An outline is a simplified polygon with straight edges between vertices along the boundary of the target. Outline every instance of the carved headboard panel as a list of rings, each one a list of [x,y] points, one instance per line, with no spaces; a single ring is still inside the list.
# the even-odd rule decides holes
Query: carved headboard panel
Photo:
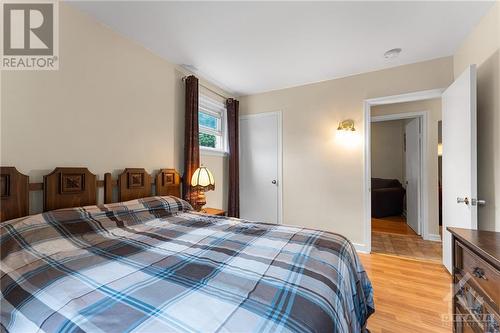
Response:
[[[21,173],[14,167],[0,167],[0,214],[0,221],[4,221],[28,215],[29,213],[29,177]]]
[[[96,175],[92,174],[87,168],[63,167],[58,167],[52,172],[44,177],[44,211],[46,211],[63,208],[84,206],[89,205],[95,205],[97,202],[97,180]]]
[[[125,201],[151,196],[152,194],[152,189],[151,176],[146,172],[144,168],[127,168],[118,176],[118,197],[119,201]]]
[[[43,191],[43,210],[47,211],[64,208],[77,207],[97,204],[98,187],[104,187],[104,203],[113,203],[113,190],[116,186],[118,190],[118,201],[125,201],[152,196],[152,176],[146,172],[144,168],[127,168],[119,176],[117,180],[113,180],[110,173],[106,173],[103,180],[97,180],[97,176],[84,167],[57,167],[49,174],[44,176],[43,183],[29,183],[29,177],[20,173],[13,167],[0,167],[0,222],[29,215],[29,191]],[[181,197],[182,180],[176,169],[160,169],[154,178],[156,187],[155,194],[159,196],[171,195]]]
[[[160,169],[155,179],[156,193],[159,197],[160,196],[172,195],[181,198],[181,178],[179,173],[174,169]]]

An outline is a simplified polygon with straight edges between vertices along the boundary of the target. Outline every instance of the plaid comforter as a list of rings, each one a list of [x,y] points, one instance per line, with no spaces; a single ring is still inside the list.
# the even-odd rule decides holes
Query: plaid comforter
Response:
[[[0,225],[1,265],[1,329],[10,332],[214,332],[360,332],[374,308],[371,284],[350,242],[338,234],[289,226],[246,222],[241,220],[195,213],[186,202],[174,197],[152,197],[116,204],[59,210],[5,222]]]

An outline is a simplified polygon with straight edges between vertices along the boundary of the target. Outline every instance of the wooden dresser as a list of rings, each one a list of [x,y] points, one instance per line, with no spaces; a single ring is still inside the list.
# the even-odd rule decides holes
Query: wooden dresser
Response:
[[[448,228],[452,235],[453,257],[453,280],[454,284],[453,293],[454,332],[460,333],[464,332],[477,332],[500,333],[500,233],[456,228]]]

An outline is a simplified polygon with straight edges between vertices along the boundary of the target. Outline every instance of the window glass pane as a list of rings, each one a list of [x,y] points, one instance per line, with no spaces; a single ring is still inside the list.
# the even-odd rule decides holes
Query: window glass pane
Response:
[[[199,136],[199,145],[203,147],[217,148],[216,147],[216,136],[211,134],[201,133],[200,131]]]
[[[199,125],[214,129],[215,130],[217,130],[217,118],[213,116],[209,115],[205,113],[199,112]]]

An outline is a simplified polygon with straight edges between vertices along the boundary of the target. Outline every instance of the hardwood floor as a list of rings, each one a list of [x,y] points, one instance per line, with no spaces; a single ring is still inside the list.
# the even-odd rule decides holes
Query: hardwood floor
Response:
[[[381,219],[372,218],[372,252],[412,258],[429,260],[440,263],[442,260],[442,244],[439,242],[424,240],[419,236],[408,226],[404,217],[388,217]]]
[[[405,217],[401,216],[393,216],[391,217],[387,217],[379,219],[375,218],[372,218],[372,231],[377,232],[382,232],[394,234],[407,235],[412,235],[416,236],[417,234],[407,225]]]
[[[379,254],[359,254],[360,257],[373,285],[376,311],[368,321],[368,328],[372,333],[429,332],[451,332],[451,323],[442,320],[443,316],[451,315],[451,298],[450,294],[451,288],[451,277],[442,265],[430,262],[400,258]]]

